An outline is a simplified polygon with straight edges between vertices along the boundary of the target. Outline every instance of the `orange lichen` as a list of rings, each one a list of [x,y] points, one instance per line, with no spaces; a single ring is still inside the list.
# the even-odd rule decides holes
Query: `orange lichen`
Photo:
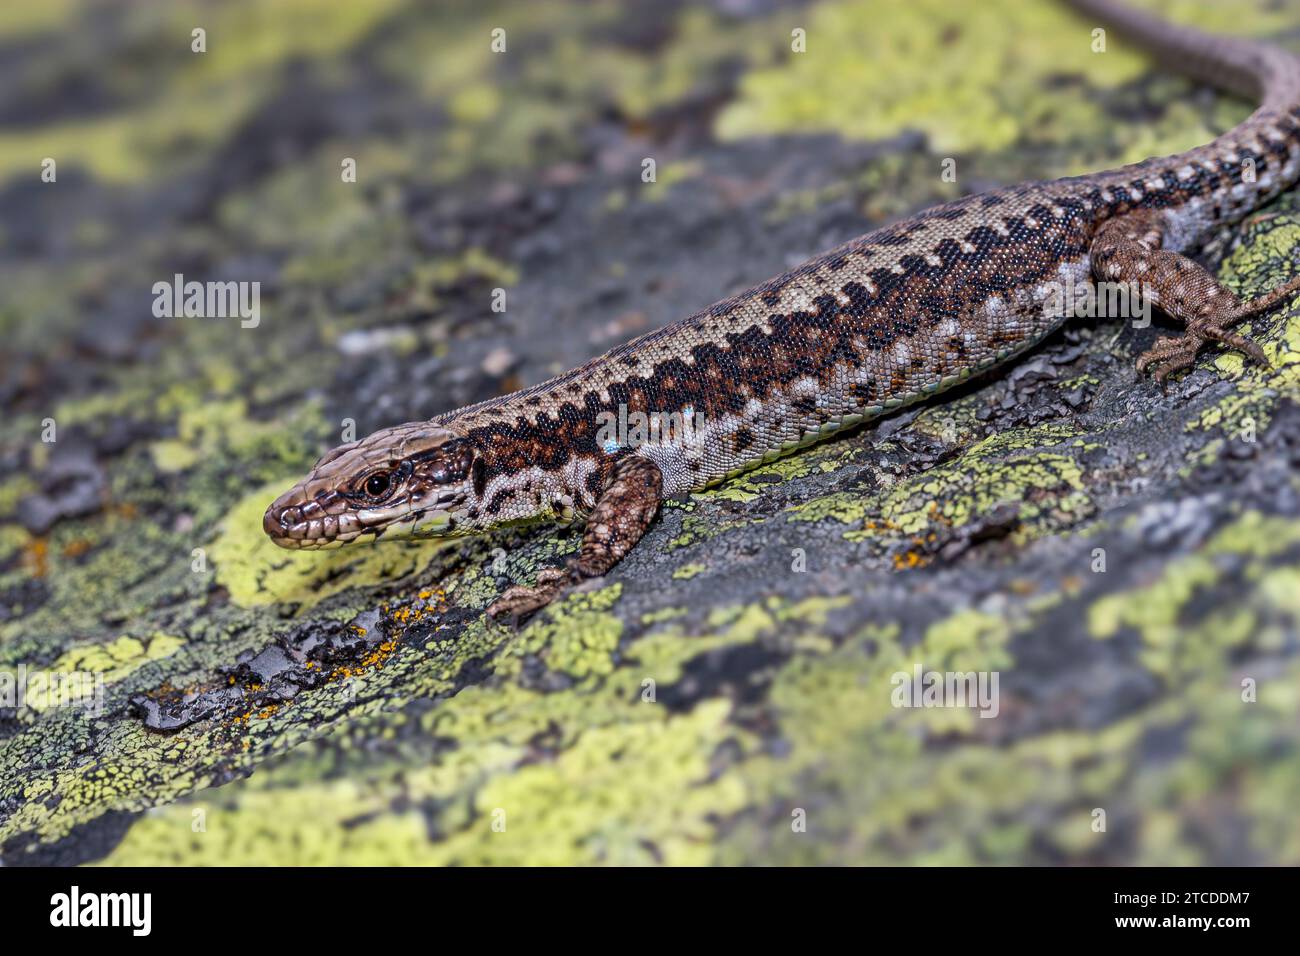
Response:
[[[39,578],[45,577],[49,570],[48,561],[48,544],[46,539],[42,537],[34,537],[23,548],[23,562],[30,570],[32,577]]]
[[[433,616],[439,615],[447,610],[445,590],[439,588],[419,592],[417,602],[394,607],[386,602],[380,605],[380,612],[388,622],[398,625],[404,630]],[[381,669],[386,661],[400,648],[402,641],[399,636],[381,641],[357,660],[334,666],[325,676],[325,682],[330,683],[357,677],[371,670]],[[283,709],[287,709],[294,701],[284,701],[249,710],[231,719],[231,726],[244,726],[251,720],[254,714],[261,719],[267,719]],[[369,630],[352,623],[347,629],[358,636],[365,636]],[[318,670],[323,665],[316,661],[304,661],[303,670]],[[247,689],[254,692],[262,689],[263,684],[250,684]],[[236,682],[232,674],[227,680],[232,685]]]
[[[896,570],[910,570],[924,565],[928,563],[928,558],[921,553],[915,550],[909,550],[901,554],[896,554],[893,559]]]
[[[63,557],[73,559],[81,556],[88,552],[93,546],[92,542],[86,539],[76,539],[65,546],[62,551]]]

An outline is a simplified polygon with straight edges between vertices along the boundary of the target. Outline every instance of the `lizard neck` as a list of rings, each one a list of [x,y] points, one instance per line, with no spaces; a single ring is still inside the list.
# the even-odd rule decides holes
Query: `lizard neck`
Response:
[[[550,392],[553,381],[435,418],[468,440],[484,463],[483,480],[467,510],[467,524],[479,530],[538,521],[568,522],[586,516],[612,477],[614,458],[598,453],[591,436],[595,433],[588,420],[557,413],[562,406],[557,395]]]

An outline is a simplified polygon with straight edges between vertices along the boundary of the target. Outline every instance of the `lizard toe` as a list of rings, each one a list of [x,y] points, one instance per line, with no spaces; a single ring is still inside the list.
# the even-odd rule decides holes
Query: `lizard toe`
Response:
[[[518,620],[537,611],[551,603],[565,588],[569,581],[569,574],[560,568],[546,568],[538,573],[537,582],[535,586],[516,585],[505,591],[487,610],[488,616],[495,618],[510,616]]]

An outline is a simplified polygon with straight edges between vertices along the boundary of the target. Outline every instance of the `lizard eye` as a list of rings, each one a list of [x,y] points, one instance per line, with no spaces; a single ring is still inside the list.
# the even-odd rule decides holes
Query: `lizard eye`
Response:
[[[367,478],[364,485],[365,493],[372,498],[381,498],[387,493],[391,485],[390,477],[387,472],[376,472]]]

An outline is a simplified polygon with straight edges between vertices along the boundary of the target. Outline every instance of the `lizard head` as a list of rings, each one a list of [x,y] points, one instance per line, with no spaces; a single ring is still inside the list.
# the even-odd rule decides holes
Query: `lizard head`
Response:
[[[417,538],[450,536],[467,532],[466,510],[482,496],[486,475],[485,461],[469,442],[449,430],[423,421],[380,430],[364,439],[335,448],[320,459],[309,475],[275,500],[264,514],[263,529],[278,546],[291,549],[320,549],[378,537]]]

